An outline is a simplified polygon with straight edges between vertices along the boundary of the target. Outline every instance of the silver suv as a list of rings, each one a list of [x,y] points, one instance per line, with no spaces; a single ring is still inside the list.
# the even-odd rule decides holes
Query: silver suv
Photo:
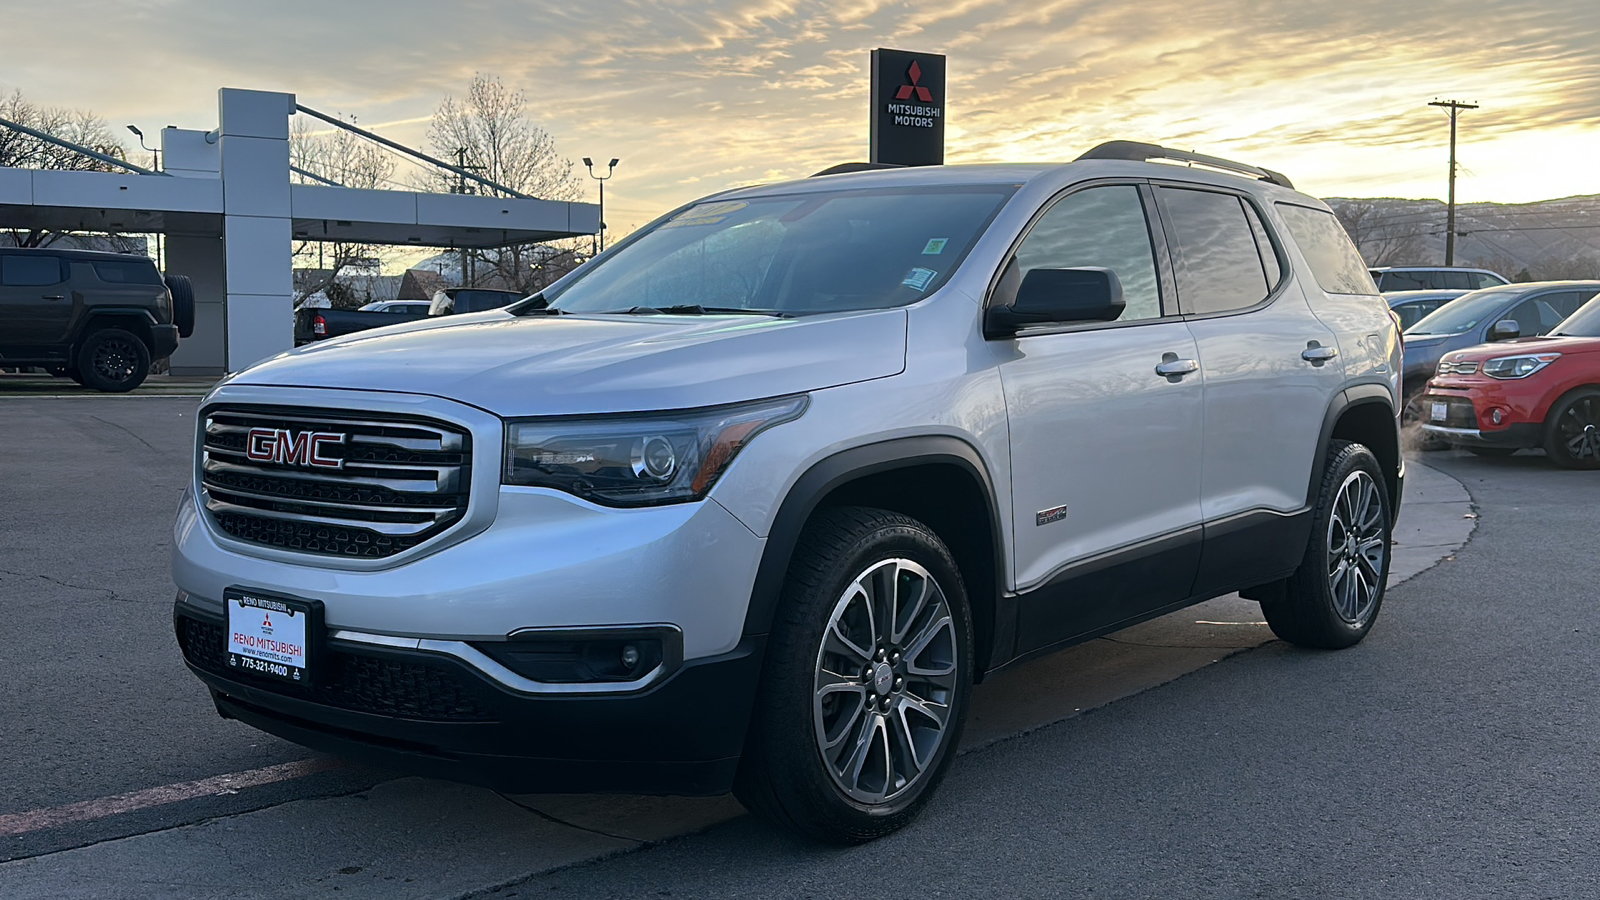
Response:
[[[424,773],[516,791],[735,792],[754,811],[810,836],[865,841],[906,824],[928,798],[955,754],[973,683],[1024,660],[1232,591],[1259,600],[1275,633],[1294,644],[1337,649],[1363,639],[1381,607],[1402,473],[1397,422],[1400,346],[1394,321],[1332,212],[1272,171],[1118,141],[1065,165],[994,165],[861,171],[725,192],[670,212],[542,293],[504,309],[366,331],[274,357],[228,380],[203,401],[193,482],[175,524],[176,631],[185,657],[224,715],[309,746]]]

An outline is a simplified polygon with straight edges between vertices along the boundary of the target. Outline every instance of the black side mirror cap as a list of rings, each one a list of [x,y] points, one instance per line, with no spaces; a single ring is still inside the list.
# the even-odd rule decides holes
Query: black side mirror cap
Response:
[[[1017,289],[1012,305],[993,305],[986,310],[984,328],[986,337],[1011,337],[1027,326],[1077,322],[1114,321],[1124,313],[1125,305],[1121,284],[1113,270],[1101,267],[1079,267],[1059,269],[1036,268],[1028,272]]]
[[[1490,341],[1497,341],[1514,339],[1521,336],[1519,323],[1513,319],[1505,319],[1496,322],[1492,327],[1490,333]]]

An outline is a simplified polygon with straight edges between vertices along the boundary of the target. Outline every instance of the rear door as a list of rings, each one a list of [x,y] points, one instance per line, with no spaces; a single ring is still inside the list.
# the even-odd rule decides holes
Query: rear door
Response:
[[[1334,332],[1314,315],[1298,285],[1288,275],[1287,257],[1256,202],[1246,193],[1183,185],[1162,185],[1157,191],[1177,275],[1178,300],[1197,345],[1205,376],[1201,492],[1206,544],[1196,593],[1241,586],[1274,576],[1284,565],[1293,566],[1305,546],[1287,526],[1291,516],[1303,510],[1324,415],[1344,376]]]
[[[1136,616],[1187,597],[1199,553],[1199,457],[1193,450],[1201,425],[1201,381],[1194,340],[1162,288],[1146,194],[1134,183],[1105,183],[1077,189],[1054,201],[1034,224],[1008,264],[1007,280],[1037,268],[1105,267],[1114,270],[1123,286],[1126,309],[1117,321],[1027,331],[1015,338],[1000,368],[1011,431],[1014,558],[1018,588],[1022,593],[1019,652],[1025,652]],[[1156,369],[1165,364],[1184,371],[1168,377]]]
[[[68,267],[59,257],[45,254],[0,254],[0,345],[10,347],[15,355],[42,353],[65,341],[72,316],[73,303],[67,277]]]

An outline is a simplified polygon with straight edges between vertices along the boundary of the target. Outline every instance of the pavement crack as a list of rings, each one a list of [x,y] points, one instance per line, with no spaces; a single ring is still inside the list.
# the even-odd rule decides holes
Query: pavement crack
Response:
[[[37,578],[65,588],[107,594],[111,600],[118,602],[136,602],[129,598],[121,596],[111,589],[74,584],[51,576],[34,573],[27,573],[4,569],[0,569],[0,575],[9,575],[20,578]]]
[[[560,818],[530,805],[518,801],[504,794],[496,792],[497,796],[509,803],[552,823],[590,833],[600,836],[636,844],[642,847],[653,845],[655,841],[643,840],[612,833],[599,829],[577,824]]]
[[[141,437],[126,427],[117,423],[107,420],[97,415],[91,414],[90,418],[122,431],[132,437],[152,451],[156,451],[156,448]]]

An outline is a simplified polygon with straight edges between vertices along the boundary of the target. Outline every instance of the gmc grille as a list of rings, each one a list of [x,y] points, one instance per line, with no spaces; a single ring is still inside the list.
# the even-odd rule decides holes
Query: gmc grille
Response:
[[[464,516],[470,495],[470,435],[462,429],[429,420],[344,415],[306,409],[256,408],[217,408],[206,412],[201,468],[204,505],[216,527],[236,540],[303,553],[344,558],[381,558],[400,553],[446,531]],[[287,451],[275,454],[265,433],[283,434]],[[312,447],[306,435],[322,436]]]

